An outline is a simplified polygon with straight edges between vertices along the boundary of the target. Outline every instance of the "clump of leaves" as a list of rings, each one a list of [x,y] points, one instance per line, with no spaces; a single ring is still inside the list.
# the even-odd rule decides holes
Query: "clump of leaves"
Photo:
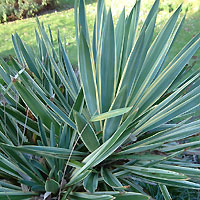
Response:
[[[0,197],[11,199],[25,199],[32,196],[44,195],[44,199],[49,197],[57,199],[106,199],[137,199],[144,200],[152,198],[138,182],[147,184],[151,183],[158,184],[165,199],[171,199],[167,186],[195,189],[200,189],[199,179],[200,175],[199,165],[180,158],[184,151],[191,152],[200,145],[200,141],[191,141],[186,138],[195,137],[199,132],[200,120],[192,122],[187,119],[175,125],[172,120],[191,114],[200,106],[199,70],[194,71],[188,75],[183,69],[200,45],[200,34],[196,35],[174,58],[169,64],[165,66],[165,61],[185,18],[177,24],[181,6],[177,8],[156,38],[152,41],[159,4],[159,0],[155,1],[140,31],[138,29],[138,22],[141,2],[138,0],[126,18],[124,9],[114,27],[111,9],[107,10],[103,0],[97,2],[97,15],[94,25],[92,41],[89,35],[84,0],[75,1],[75,22],[78,52],[78,64],[80,77],[78,78],[71,65],[59,33],[58,37],[59,51],[55,51],[50,28],[48,34],[45,30],[44,25],[37,21],[39,33],[36,29],[37,50],[32,49],[22,41],[16,32],[12,37],[17,59],[12,58],[12,65],[7,64],[1,59],[0,73],[7,86],[1,85],[1,91],[4,95],[0,108],[0,176],[1,180]]]

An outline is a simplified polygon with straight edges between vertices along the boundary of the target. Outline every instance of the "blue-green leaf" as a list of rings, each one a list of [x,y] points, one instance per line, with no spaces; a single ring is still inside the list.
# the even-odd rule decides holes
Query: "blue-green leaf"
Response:
[[[103,32],[102,40],[100,58],[99,56],[100,62],[100,80],[99,91],[101,102],[101,111],[106,113],[109,109],[112,103],[116,86],[116,65],[115,58],[116,60],[115,49],[115,43],[114,28],[111,10],[108,13],[106,21]]]
[[[81,138],[83,142],[90,152],[92,152],[98,148],[100,144],[99,143],[98,139],[95,132],[89,123],[87,123],[87,122],[81,114],[77,112],[74,112],[74,116],[76,123],[77,128]]]
[[[84,185],[85,190],[91,193],[94,193],[96,191],[98,184],[98,174],[96,173],[91,172],[84,180],[83,183],[83,187]]]

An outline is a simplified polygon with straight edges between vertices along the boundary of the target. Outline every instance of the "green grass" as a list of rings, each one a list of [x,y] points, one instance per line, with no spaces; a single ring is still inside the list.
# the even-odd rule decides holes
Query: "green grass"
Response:
[[[77,65],[76,43],[75,39],[74,16],[74,10],[72,9],[67,10],[64,8],[72,6],[74,0],[61,0],[60,9],[59,11],[39,16],[39,20],[44,22],[45,26],[50,25],[55,40],[56,40],[57,28],[59,28],[62,38],[66,37],[67,44],[67,48],[70,59],[73,65]],[[22,39],[28,44],[34,48],[35,42],[35,34],[34,30],[36,27],[35,18],[29,18],[27,19],[20,20],[13,22],[6,23],[4,24],[0,24],[0,57],[7,57],[10,55],[15,55],[13,48],[11,36],[16,31]],[[200,0],[183,0],[183,10],[182,14],[183,16],[187,7],[188,9],[186,20],[182,29],[179,35],[176,40],[174,47],[172,48],[169,56],[169,60],[174,57],[181,48],[196,34],[200,31]],[[160,11],[158,15],[156,30],[157,34],[164,24],[171,15],[173,11],[181,2],[181,0],[161,0],[160,7]],[[113,13],[115,19],[119,15],[121,10],[125,5],[127,14],[134,3],[134,0],[107,0],[107,5],[112,6]],[[96,7],[95,0],[87,0],[87,13],[89,24],[90,29],[92,29]],[[153,0],[143,0],[142,5],[141,20],[143,21],[145,17],[153,2]],[[199,67],[200,61],[199,57],[200,51],[198,51],[194,59],[198,61],[196,67]]]
[[[14,56],[15,54],[13,47],[11,35],[16,32],[17,32],[22,39],[24,41],[28,44],[32,46],[33,47],[33,49],[36,44],[35,34],[36,22],[35,18],[26,18],[28,19],[19,20],[12,22],[1,24],[0,25],[0,35],[3,37],[0,37],[0,57],[7,57],[10,55]],[[64,40],[64,36],[65,37],[68,44],[68,52],[72,62],[75,65],[77,62],[76,53],[76,49],[74,21],[74,10],[72,9],[68,9],[70,10],[65,10],[57,11],[47,14],[39,16],[39,20],[44,22],[45,25],[49,25],[51,27],[54,40],[56,40],[57,30],[59,28],[61,35]],[[63,7],[66,7],[64,3],[65,2],[67,6],[73,4],[72,3],[73,0],[71,0],[71,4],[70,3],[70,1],[62,0],[63,2]],[[92,8],[94,10],[96,3],[92,3],[87,5],[88,9]],[[94,15],[93,17],[92,12],[90,12],[89,15],[89,21],[93,21]],[[91,2],[95,2],[91,0],[86,2],[88,3]]]

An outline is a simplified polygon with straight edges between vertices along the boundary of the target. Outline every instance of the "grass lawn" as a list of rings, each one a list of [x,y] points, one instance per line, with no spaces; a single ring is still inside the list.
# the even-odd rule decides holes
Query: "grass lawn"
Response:
[[[45,26],[50,25],[55,40],[56,40],[57,28],[59,28],[62,38],[65,37],[68,44],[67,48],[70,59],[73,65],[77,65],[76,46],[75,38],[74,17],[74,9],[63,10],[66,6],[71,6],[73,1],[74,0],[62,0],[61,10],[40,16],[39,17],[40,21],[44,22]],[[12,33],[17,32],[22,39],[28,44],[34,47],[35,43],[35,34],[34,30],[36,27],[35,18],[30,18],[16,21],[3,24],[0,24],[0,57],[7,57],[10,55],[14,55],[14,53],[11,36]],[[200,32],[200,0],[183,0],[183,6],[182,17],[184,14],[187,7],[188,9],[186,20],[182,29],[177,38],[174,46],[171,50],[169,57],[170,60],[196,33]],[[179,5],[182,0],[161,0],[160,7],[160,11],[158,15],[156,31],[157,33],[163,26],[163,25],[171,15],[174,9]],[[114,19],[118,17],[123,7],[125,6],[128,13],[134,4],[134,0],[107,0],[107,5],[112,7],[114,15]],[[86,10],[87,8],[87,14],[89,26],[90,30],[92,30],[96,8],[96,4],[95,0],[88,0]],[[142,10],[140,18],[142,23],[144,20],[146,15],[151,6],[154,1],[152,0],[142,0]],[[200,62],[199,60],[200,54],[199,50],[194,58],[194,59],[198,61],[196,67],[199,67]]]

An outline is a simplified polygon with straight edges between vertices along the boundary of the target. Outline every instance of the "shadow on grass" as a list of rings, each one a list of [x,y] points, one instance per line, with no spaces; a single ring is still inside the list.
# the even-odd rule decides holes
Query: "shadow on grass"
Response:
[[[74,4],[75,0],[60,0],[58,4],[58,9],[61,10],[68,8],[73,8],[74,6]],[[98,1],[96,0],[85,0],[85,4],[87,5],[93,3]]]
[[[74,4],[75,0],[60,0],[57,6],[55,6],[57,7],[51,10],[47,10],[42,12],[37,16],[39,16],[49,13],[47,14],[52,13],[56,11],[57,12],[62,12],[62,11],[70,9],[74,7]],[[86,5],[91,4],[95,2],[97,2],[97,0],[85,0],[85,3]]]

